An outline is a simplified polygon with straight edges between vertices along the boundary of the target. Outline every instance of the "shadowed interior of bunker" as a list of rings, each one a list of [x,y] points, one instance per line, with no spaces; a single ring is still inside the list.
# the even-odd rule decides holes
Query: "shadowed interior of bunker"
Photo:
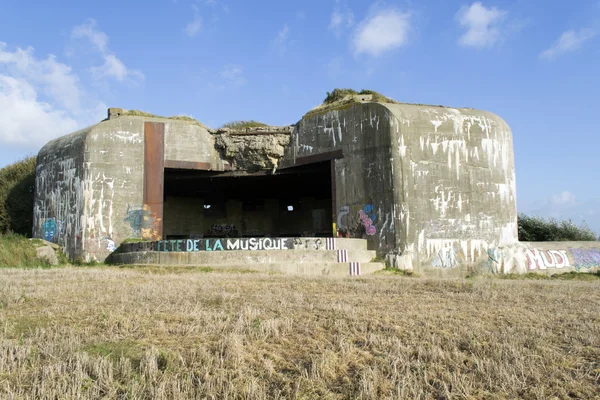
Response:
[[[278,170],[274,173],[250,173],[234,171],[225,172],[173,169],[166,168],[164,174],[163,233],[163,238],[168,239],[214,237],[290,237],[307,236],[332,237],[333,205],[331,170],[331,161],[310,164]]]

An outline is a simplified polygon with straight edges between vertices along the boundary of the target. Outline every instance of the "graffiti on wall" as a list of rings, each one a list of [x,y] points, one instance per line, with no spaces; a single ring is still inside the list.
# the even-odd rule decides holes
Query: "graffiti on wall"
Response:
[[[432,261],[432,266],[440,268],[454,268],[460,266],[457,255],[458,250],[456,246],[444,246],[439,250],[435,256]]]
[[[49,218],[44,221],[42,228],[42,231],[44,239],[51,242],[55,237],[57,233],[57,224],[54,218]]]
[[[569,248],[574,260],[574,265],[577,270],[584,268],[589,269],[593,267],[600,267],[600,249],[596,248],[585,249],[583,248]]]
[[[115,242],[110,237],[106,237],[107,244],[106,249],[111,252],[115,251],[117,247],[116,246]]]
[[[344,232],[348,230],[348,226],[346,222],[345,221],[346,217],[350,212],[350,207],[346,205],[340,207],[338,212],[337,221],[337,226],[340,231],[344,231]]]
[[[160,236],[156,227],[161,222],[160,218],[155,218],[147,205],[140,207],[130,207],[128,204],[126,215],[124,222],[128,222],[133,231],[135,236],[146,238],[156,238]]]
[[[377,218],[373,204],[367,204],[354,213],[351,212],[351,208],[347,205],[340,207],[338,211],[337,222],[337,232],[339,236],[346,237],[360,237],[364,234],[371,236],[377,232],[376,226],[374,223]]]
[[[322,242],[320,238],[312,239],[308,239],[297,238],[293,239],[293,247],[297,249],[313,249],[318,250],[322,248],[323,247]]]
[[[549,268],[557,268],[559,269],[571,266],[568,257],[566,250],[547,250],[527,249],[525,252],[528,264],[528,270],[545,270]]]
[[[366,235],[374,235],[376,232],[376,228],[374,224],[373,224],[376,219],[376,215],[374,212],[374,208],[372,204],[366,204],[363,209],[359,211],[359,218],[362,225],[365,229]]]
[[[238,250],[285,250],[289,249],[287,239],[255,238],[249,239],[192,239],[166,240],[154,242],[154,250],[157,251],[167,252],[178,251],[182,252],[211,251]]]
[[[213,224],[210,229],[209,234],[216,235],[228,235],[233,233],[237,230],[235,225],[231,224]]]
[[[121,244],[123,252],[155,251],[166,252],[176,251],[183,252],[210,251],[245,250],[286,250],[291,249],[332,250],[336,250],[336,242],[334,238],[263,238],[221,239],[189,239],[167,240],[127,243]]]

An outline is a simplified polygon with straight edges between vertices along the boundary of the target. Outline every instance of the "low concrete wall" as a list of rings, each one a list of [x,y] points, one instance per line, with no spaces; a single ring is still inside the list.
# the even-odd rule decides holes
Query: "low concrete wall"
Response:
[[[600,267],[600,242],[522,242],[515,246],[500,247],[488,250],[488,258],[492,271],[496,273],[516,273],[539,272],[550,274],[573,271],[584,272],[597,272]]]
[[[551,275],[557,273],[572,272],[595,272],[600,270],[600,242],[522,242],[512,245],[493,247],[480,246],[479,248],[462,247],[458,244],[449,243],[431,252],[431,256],[426,261],[415,266],[414,270],[427,275],[442,276],[463,276],[469,274],[523,274],[531,272]]]

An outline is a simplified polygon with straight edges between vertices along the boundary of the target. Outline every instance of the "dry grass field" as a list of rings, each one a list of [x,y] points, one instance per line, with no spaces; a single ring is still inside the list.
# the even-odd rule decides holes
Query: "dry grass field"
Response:
[[[379,399],[390,398],[425,399],[600,398],[600,282],[480,279],[468,280],[440,280],[386,275],[341,279],[201,271],[71,267],[54,269],[0,269],[0,399],[203,399]]]

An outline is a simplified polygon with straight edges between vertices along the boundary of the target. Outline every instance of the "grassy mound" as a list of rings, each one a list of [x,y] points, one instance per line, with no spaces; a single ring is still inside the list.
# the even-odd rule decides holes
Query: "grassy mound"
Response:
[[[196,124],[206,129],[210,129],[207,127],[199,121],[191,117],[187,116],[175,116],[167,117],[154,114],[139,110],[127,110],[121,109],[121,116],[139,116],[153,118],[159,118],[185,121]]]
[[[226,128],[234,130],[241,130],[268,126],[267,124],[257,121],[252,120],[248,121],[241,120],[239,121],[232,121],[225,124],[220,128]]]
[[[332,92],[328,92],[322,104],[306,113],[303,118],[306,118],[317,114],[321,114],[333,110],[340,110],[351,107],[354,104],[365,102],[392,103],[400,103],[375,91],[363,89],[364,90],[358,91],[347,88],[335,88]]]
[[[44,260],[38,259],[36,255],[36,248],[44,245],[41,240],[34,239],[32,240],[20,235],[14,234],[0,235],[0,268],[13,267],[49,267],[50,265]],[[60,264],[66,264],[66,258],[59,251],[58,258]]]

